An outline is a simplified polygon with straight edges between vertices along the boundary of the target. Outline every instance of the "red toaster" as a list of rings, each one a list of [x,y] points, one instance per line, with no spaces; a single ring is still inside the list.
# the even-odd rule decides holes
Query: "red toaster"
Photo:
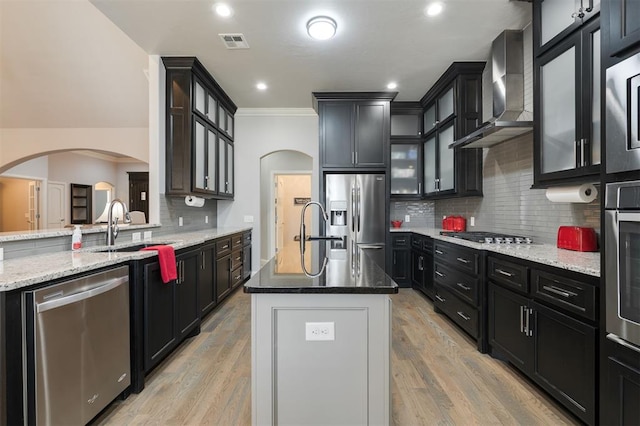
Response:
[[[598,251],[597,242],[597,236],[595,230],[589,227],[567,226],[561,226],[558,228],[557,241],[557,247],[559,248],[584,252],[593,252]]]

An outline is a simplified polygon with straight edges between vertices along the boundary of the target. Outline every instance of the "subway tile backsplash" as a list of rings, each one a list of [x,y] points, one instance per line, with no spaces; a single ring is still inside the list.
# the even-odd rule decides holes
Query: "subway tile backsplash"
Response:
[[[411,226],[440,226],[442,217],[450,215],[461,215],[467,218],[467,230],[489,231],[519,234],[532,237],[539,242],[555,244],[558,226],[565,225],[594,227],[599,235],[600,227],[600,195],[592,202],[587,204],[571,203],[553,203],[547,200],[544,189],[530,189],[533,182],[533,136],[529,134],[484,150],[483,176],[484,196],[421,202],[394,202],[391,207],[391,218],[403,218],[406,213],[411,216]],[[469,220],[471,216],[475,217],[475,227],[469,227]]]

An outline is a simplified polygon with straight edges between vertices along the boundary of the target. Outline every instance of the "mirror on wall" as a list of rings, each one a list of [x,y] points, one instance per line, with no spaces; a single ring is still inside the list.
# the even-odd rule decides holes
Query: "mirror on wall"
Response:
[[[72,205],[71,184],[88,185],[91,189],[91,210],[88,223],[96,223],[110,201],[115,198],[129,201],[129,172],[148,172],[148,164],[117,154],[107,155],[103,152],[83,151],[70,151],[44,155],[24,162],[0,174],[0,232],[17,232],[65,228],[72,224]]]

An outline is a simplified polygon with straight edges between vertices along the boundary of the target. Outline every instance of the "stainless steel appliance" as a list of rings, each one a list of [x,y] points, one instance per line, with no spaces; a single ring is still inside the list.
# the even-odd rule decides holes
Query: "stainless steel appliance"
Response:
[[[478,231],[466,232],[442,231],[441,230],[440,235],[481,243],[496,244],[532,244],[533,240],[529,237],[519,236],[489,232]]]
[[[607,337],[630,348],[640,352],[640,180],[631,182],[611,183],[606,185],[605,213],[605,276],[606,298],[606,329],[608,333]]]
[[[128,266],[123,266],[115,269],[94,274],[37,290],[25,292],[23,297],[24,327],[24,394],[25,418],[28,424],[51,425],[80,425],[88,422],[130,385],[129,275]]]
[[[343,237],[342,240],[332,241],[328,256],[331,259],[347,258],[345,250],[350,250],[351,258],[357,260],[362,253],[367,253],[384,271],[385,267],[385,237],[388,226],[386,220],[385,211],[386,191],[384,174],[327,174],[325,181],[325,207],[327,211],[328,219],[326,223],[326,235]]]
[[[606,173],[628,172],[640,170],[640,52],[607,69],[606,75]]]

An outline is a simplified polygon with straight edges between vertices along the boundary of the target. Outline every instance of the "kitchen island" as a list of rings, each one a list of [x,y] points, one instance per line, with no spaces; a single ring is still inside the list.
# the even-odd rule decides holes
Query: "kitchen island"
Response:
[[[339,247],[332,249],[332,241],[310,248],[298,273],[282,268],[283,260],[276,256],[245,284],[244,291],[252,296],[252,424],[257,425],[282,424],[390,424],[391,408],[390,375],[391,321],[391,300],[388,295],[399,291],[397,284],[365,254],[353,253]]]

